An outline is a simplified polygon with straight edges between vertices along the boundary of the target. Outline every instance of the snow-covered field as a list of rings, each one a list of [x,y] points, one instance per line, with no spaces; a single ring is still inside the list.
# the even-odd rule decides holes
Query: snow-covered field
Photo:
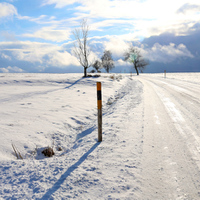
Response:
[[[1,94],[0,99],[0,134],[1,138],[0,153],[0,199],[123,199],[136,199],[140,200],[155,199],[200,199],[200,91],[200,73],[190,73],[172,74],[168,73],[166,79],[163,74],[142,74],[138,77],[125,74],[103,74],[99,77],[82,78],[82,74],[0,74],[0,81]],[[96,81],[102,82],[103,114],[103,139],[102,143],[97,143],[97,98]],[[44,147],[53,147],[55,154],[52,158],[47,158],[41,153]],[[16,159],[12,145],[18,149],[23,159]]]

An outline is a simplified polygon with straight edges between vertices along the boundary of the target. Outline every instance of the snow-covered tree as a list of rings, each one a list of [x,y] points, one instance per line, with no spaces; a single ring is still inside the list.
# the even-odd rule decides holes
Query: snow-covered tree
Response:
[[[114,63],[111,52],[109,50],[105,50],[103,56],[101,57],[102,63],[103,68],[105,69],[107,73],[109,73],[111,69],[112,70],[115,66],[114,67]]]
[[[98,60],[96,60],[93,65],[93,68],[98,72],[100,72],[100,70],[102,67],[102,63]]]
[[[76,42],[75,40],[73,51],[74,55],[75,55],[79,62],[84,68],[84,77],[88,76],[87,75],[87,69],[91,66],[92,62],[91,64],[89,60],[90,53],[89,44],[88,46],[88,41],[89,27],[86,19],[83,19],[80,24],[80,28],[78,28],[73,31],[73,35],[74,35]]]

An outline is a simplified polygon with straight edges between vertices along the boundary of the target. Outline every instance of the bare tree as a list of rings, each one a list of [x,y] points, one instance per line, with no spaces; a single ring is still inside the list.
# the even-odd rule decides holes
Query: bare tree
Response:
[[[132,63],[137,73],[138,76],[139,74],[139,69],[142,73],[145,68],[149,63],[148,61],[143,58],[138,48],[134,47],[131,46],[128,51],[124,54],[124,60],[129,62]]]
[[[114,66],[115,68],[114,63],[111,52],[109,50],[105,50],[103,56],[101,57],[102,63],[103,68],[105,69],[108,74],[112,68],[113,70]]]
[[[84,67],[84,77],[87,77],[87,70],[91,65],[90,60],[89,62],[90,51],[88,41],[89,27],[86,19],[83,19],[80,24],[80,28],[78,28],[73,31],[73,36],[74,34],[75,40],[76,40],[74,44],[73,53],[78,60],[80,64]]]

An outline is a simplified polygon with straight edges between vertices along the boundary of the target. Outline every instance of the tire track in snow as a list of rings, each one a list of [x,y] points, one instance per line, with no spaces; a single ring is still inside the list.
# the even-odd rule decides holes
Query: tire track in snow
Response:
[[[189,113],[187,118],[186,115],[183,111],[181,112],[177,106],[172,102],[172,98],[171,100],[168,95],[167,97],[164,91],[162,87],[162,90],[158,85],[154,85],[155,90],[156,88],[157,94],[160,98],[165,106],[167,111],[174,122],[174,124],[179,133],[184,137],[187,142],[187,146],[197,163],[200,170],[200,138],[196,129],[192,127],[188,124],[188,117],[190,118],[190,115],[194,115],[194,113],[189,115]],[[191,97],[191,101],[194,99],[189,95],[184,98],[186,98]],[[197,115],[198,109],[195,110],[195,116]],[[197,106],[195,107],[198,107],[199,102],[196,102]],[[186,106],[185,106],[186,108],[188,107]]]
[[[138,78],[144,85],[144,114],[145,118],[144,123],[144,135],[143,160],[142,175],[143,199],[199,199],[199,189],[200,191],[199,177],[200,171],[198,167],[199,154],[198,150],[199,142],[199,136],[194,132],[198,130],[193,126],[190,127],[191,124],[187,122],[188,118],[183,114],[183,109],[179,110],[183,105],[180,103],[177,107],[177,101],[182,102],[178,99],[176,102],[172,97],[178,91],[172,92],[170,87],[171,94],[166,88],[167,83],[164,88],[162,82],[157,80],[151,79],[151,77],[146,78]],[[177,98],[181,98],[181,94],[175,97]]]

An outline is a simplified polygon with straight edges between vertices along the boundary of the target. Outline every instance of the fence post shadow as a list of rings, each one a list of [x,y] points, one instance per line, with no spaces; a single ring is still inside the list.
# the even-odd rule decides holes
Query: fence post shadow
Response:
[[[76,169],[86,160],[89,155],[90,154],[97,148],[99,144],[102,144],[98,142],[96,143],[81,157],[77,162],[67,169],[67,171],[63,174],[61,176],[52,187],[48,189],[46,193],[45,193],[41,199],[41,200],[48,199],[50,198],[52,194],[53,194],[58,190],[65,180],[69,177],[72,172]]]

